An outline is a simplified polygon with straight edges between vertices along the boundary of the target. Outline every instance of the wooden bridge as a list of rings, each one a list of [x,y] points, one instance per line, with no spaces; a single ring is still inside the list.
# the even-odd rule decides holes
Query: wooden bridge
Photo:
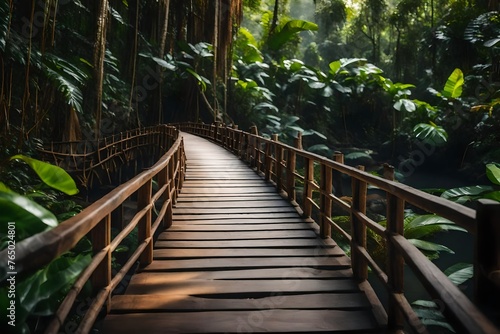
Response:
[[[499,269],[498,232],[499,205],[483,200],[476,211],[342,164],[340,156],[333,161],[281,143],[275,137],[271,140],[238,130],[217,125],[183,124],[178,126],[183,132],[165,131],[172,145],[166,154],[153,166],[52,230],[25,240],[17,244],[16,267],[19,274],[27,275],[73,247],[83,236],[91,235],[94,252],[93,261],[75,282],[47,329],[47,333],[64,332],[65,320],[84,284],[90,279],[95,295],[78,328],[78,333],[87,333],[94,327],[104,333],[135,333],[142,330],[154,333],[221,333],[254,332],[309,333],[315,332],[390,333],[403,331],[426,333],[427,329],[413,310],[404,293],[405,265],[411,268],[432,297],[440,302],[444,316],[458,333],[500,333],[491,320],[482,313],[485,305],[497,315],[499,287],[497,275]],[[475,304],[471,301],[431,262],[403,236],[403,220],[406,203],[450,219],[476,236],[475,267]],[[387,193],[387,226],[382,226],[366,215],[368,183]],[[112,275],[111,262],[112,253],[137,226],[139,246],[117,274]],[[137,198],[136,214],[124,223],[121,232],[111,241],[112,213],[118,211],[130,196]],[[387,268],[382,268],[369,253],[367,246],[367,228],[384,239],[387,247]],[[336,194],[341,174],[351,177],[351,204],[342,200]],[[369,268],[385,289],[387,302],[384,308],[367,280]],[[347,231],[331,220],[333,210],[347,210],[352,225]],[[350,241],[351,253],[349,259],[331,238],[332,228]],[[112,293],[138,260],[139,267],[123,295]],[[8,261],[4,250],[0,255],[1,266]],[[0,267],[4,283],[6,270]]]

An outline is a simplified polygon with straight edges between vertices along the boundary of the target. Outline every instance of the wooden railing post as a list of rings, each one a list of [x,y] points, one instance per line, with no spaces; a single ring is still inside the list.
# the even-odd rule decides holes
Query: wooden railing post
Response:
[[[139,244],[149,239],[149,244],[141,255],[139,259],[141,267],[143,267],[151,263],[153,259],[153,245],[151,233],[151,220],[152,222],[151,208],[149,208],[146,213],[141,219],[138,224],[138,234]],[[141,210],[148,206],[151,202],[152,192],[152,180],[150,179],[138,190],[137,211]]]
[[[275,168],[276,178],[276,185],[279,192],[282,192],[284,187],[283,184],[284,184],[283,175],[283,148],[280,144],[279,140],[279,136],[276,134],[274,139],[275,143],[276,164]]]
[[[272,167],[273,163],[272,158],[272,148],[273,144],[272,141],[277,140],[277,135],[273,134],[271,138],[271,141],[266,141],[265,144],[265,157],[264,161],[265,169],[265,179],[266,181],[270,181],[272,177]]]
[[[254,125],[250,127],[249,143],[248,148],[249,159],[250,165],[252,168],[257,167],[258,152],[257,141],[256,136],[258,135],[258,131],[257,126]]]
[[[330,196],[333,190],[332,173],[332,168],[322,163],[321,166],[321,177],[320,181],[321,191],[320,203],[321,211],[321,215],[320,234],[322,238],[326,238],[331,237],[331,225],[328,219],[331,219],[332,205],[332,200]]]
[[[398,294],[402,294],[404,289],[404,258],[398,251],[395,245],[388,241],[387,244],[387,256],[388,260],[387,267],[388,284],[393,293]],[[387,195],[387,226],[386,233],[394,235],[404,235],[404,213],[405,201],[389,193]],[[389,295],[387,314],[388,314],[388,329],[395,332],[403,329],[404,323],[404,317],[398,306],[396,301]],[[390,240],[388,237],[386,240]]]
[[[173,159],[170,159],[170,162],[159,172],[158,176],[158,180],[159,188],[162,188],[163,186],[167,186],[164,192],[161,197],[162,203],[169,202],[167,209],[162,221],[162,228],[165,229],[171,226],[172,224],[173,211],[172,210],[171,188],[173,181],[169,176],[169,165]]]
[[[366,215],[367,183],[353,177],[352,182],[352,197],[351,218],[352,244],[351,258],[353,273],[355,277],[362,281],[366,280],[368,276],[368,267],[366,262],[363,258],[361,254],[358,254],[357,248],[352,246],[358,246],[366,249],[367,242],[366,235],[366,225],[358,217],[354,212],[360,212]],[[364,171],[364,166],[357,166],[358,169]]]
[[[477,231],[475,243],[475,254],[474,273],[475,287],[474,296],[476,303],[487,308],[500,309],[500,203],[492,200],[482,199],[478,201],[476,214],[477,226]]]
[[[295,186],[295,181],[296,159],[296,154],[294,150],[288,150],[287,163],[286,167],[287,179],[287,185],[286,187],[288,196],[288,200],[293,201],[297,200],[296,199]]]
[[[91,230],[91,236],[93,253],[94,255],[109,246],[111,241],[111,215],[109,214]],[[91,283],[93,288],[96,292],[108,286],[111,282],[112,258],[110,249],[108,249],[107,253],[102,261],[97,267],[91,277]],[[106,313],[108,313],[110,309],[110,294],[105,303]]]
[[[311,204],[313,193],[313,189],[312,184],[314,181],[314,160],[310,158],[305,158],[305,164],[304,187],[304,191],[303,196],[304,196],[303,200],[304,214],[305,217],[311,217],[312,213],[312,202]]]
[[[340,197],[344,196],[343,195],[342,179],[342,175],[341,173],[337,171],[333,171],[333,185],[335,193],[335,196]],[[341,152],[337,151],[335,151],[333,156],[333,160],[341,164],[344,164],[344,156]]]

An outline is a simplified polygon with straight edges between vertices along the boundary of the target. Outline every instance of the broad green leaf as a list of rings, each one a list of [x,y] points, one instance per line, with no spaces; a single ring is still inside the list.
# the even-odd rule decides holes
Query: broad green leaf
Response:
[[[419,239],[427,237],[439,232],[450,231],[456,231],[467,232],[466,230],[458,226],[451,221],[443,217],[435,215],[429,214],[431,215],[424,215],[412,216],[405,219],[404,234],[406,238],[411,239]]]
[[[16,228],[20,230],[28,230],[34,232],[33,234],[43,231],[47,227],[54,227],[58,225],[58,221],[54,215],[49,211],[35,202],[30,200],[26,197],[20,195],[13,192],[4,192],[0,191],[0,206],[1,210],[0,223],[15,222],[16,224]]]
[[[473,277],[473,265],[468,263],[458,263],[446,269],[444,272],[448,277],[455,285],[459,285],[462,284]]]
[[[206,81],[202,79],[202,78],[200,75],[190,68],[186,68],[186,71],[192,75],[198,82],[198,83],[201,87],[202,91],[205,91],[206,89]]]
[[[466,196],[478,196],[485,193],[493,191],[493,187],[489,186],[481,185],[477,185],[475,186],[471,186],[461,187],[450,189],[442,193],[441,197],[454,201],[455,201],[461,197]]]
[[[283,25],[279,26],[272,35],[268,38],[268,46],[273,50],[277,50],[292,38],[296,34],[301,31],[314,30],[318,30],[318,25],[312,22],[307,21],[303,20],[290,20]]]
[[[448,98],[459,98],[462,94],[462,89],[464,82],[464,76],[462,71],[458,68],[456,68],[448,78],[443,90],[443,95]]]
[[[263,102],[254,106],[254,109],[259,110],[265,109],[269,109],[274,111],[277,112],[279,111],[277,107],[271,103]],[[274,115],[268,115],[269,118]],[[280,120],[279,117],[278,120]]]
[[[160,58],[156,57],[152,57],[153,60],[160,66],[171,71],[175,71],[177,68],[176,66]]]
[[[336,60],[338,61],[331,62],[329,65],[330,71],[331,74],[335,75],[341,67],[341,63],[340,60]]]
[[[441,145],[447,142],[448,135],[445,129],[437,125],[430,121],[429,124],[425,123],[420,123],[416,125],[413,129],[414,134],[418,139],[430,141],[436,145]]]
[[[491,47],[495,45],[499,42],[500,42],[500,38],[493,38],[495,39],[491,39],[485,42],[484,41],[484,46],[489,47]]]
[[[416,110],[416,106],[414,102],[408,99],[399,99],[393,106],[396,110],[401,111],[413,112]]]
[[[454,255],[454,251],[447,247],[443,245],[427,241],[416,239],[408,239],[408,241],[418,248],[425,251],[440,252],[446,252]]]
[[[494,192],[490,192],[483,195],[483,198],[494,200],[500,202],[500,191],[492,191]]]
[[[69,195],[74,195],[78,193],[78,189],[75,182],[67,172],[63,169],[57,166],[35,159],[22,155],[16,155],[11,157],[11,161],[17,159],[26,162],[36,173],[44,183],[51,187],[55,189],[63,192]]]
[[[486,167],[486,174],[489,180],[493,183],[497,185],[500,185],[500,168],[498,167],[494,164],[487,164]]]

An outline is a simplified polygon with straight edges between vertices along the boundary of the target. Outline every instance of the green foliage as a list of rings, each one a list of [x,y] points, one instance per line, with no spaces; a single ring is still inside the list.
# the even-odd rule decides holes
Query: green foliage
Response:
[[[462,94],[462,89],[464,82],[464,76],[462,71],[458,68],[456,68],[448,78],[442,92],[443,96],[449,98],[455,98],[453,99],[459,98]]]
[[[269,38],[267,42],[268,45],[271,50],[277,50],[290,40],[293,36],[302,31],[311,31],[318,30],[318,26],[312,22],[301,20],[291,20],[279,25],[274,32]]]
[[[22,155],[16,155],[12,157],[11,156],[11,160],[21,160],[28,164],[36,173],[40,177],[41,181],[50,187],[56,189],[69,195],[74,195],[78,193],[78,189],[75,182],[67,172],[61,168],[57,166],[35,159]]]
[[[486,164],[486,174],[488,178],[494,185],[480,185],[470,186],[455,188],[447,190],[440,195],[444,198],[462,204],[482,198],[494,200],[500,202],[500,189],[497,187],[500,183],[500,169],[497,165],[493,164]]]
[[[91,260],[91,254],[66,254],[56,259],[44,268],[20,282],[16,282],[16,325],[14,333],[30,333],[29,323],[29,319],[51,315],[55,312],[62,299],[67,293],[72,284],[83,270],[88,266]],[[0,288],[0,307],[5,310],[8,306],[10,301],[8,298],[7,287]]]
[[[413,302],[412,303],[412,307],[424,325],[429,326],[435,326],[443,328],[451,332],[456,333],[452,326],[448,323],[442,313],[442,305],[438,305],[435,301],[423,300],[418,300]],[[444,272],[453,283],[458,286],[463,284],[473,277],[473,265],[466,263],[458,263],[446,269]]]
[[[447,132],[441,127],[430,121],[429,120],[429,124],[423,123],[418,124],[412,129],[415,134],[416,138],[420,139],[424,141],[429,141],[433,143],[437,146],[442,145],[447,142],[448,136]]]
[[[442,217],[435,215],[421,215],[409,214],[404,221],[404,235],[411,243],[422,251],[425,255],[431,259],[435,259],[439,257],[439,252],[444,252],[453,254],[454,252],[449,248],[443,245],[426,240],[424,240],[439,232],[456,231],[466,232],[466,230],[458,226],[451,221]]]

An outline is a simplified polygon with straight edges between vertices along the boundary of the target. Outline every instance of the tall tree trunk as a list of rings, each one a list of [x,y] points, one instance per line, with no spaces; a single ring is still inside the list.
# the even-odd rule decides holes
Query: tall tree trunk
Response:
[[[167,38],[169,19],[169,12],[170,0],[163,0],[162,4],[164,8],[162,8],[164,13],[163,20],[163,25],[161,29],[159,53],[159,58],[163,59],[165,55],[166,42]],[[157,92],[156,100],[158,115],[158,121],[157,119],[158,124],[163,123],[163,119],[162,115],[163,111],[162,102],[162,70],[160,66],[157,66],[158,78],[160,78],[158,85]]]
[[[275,0],[273,15],[273,17],[269,33],[269,37],[270,36],[274,33],[275,28],[276,29],[278,21],[279,9],[279,0]]]
[[[213,81],[212,85],[213,93],[213,106],[214,122],[216,122],[218,118],[217,93],[216,94],[217,83],[217,72],[218,57],[219,37],[219,33],[220,11],[220,7],[219,2],[222,0],[215,0],[214,28],[213,47],[213,52],[214,56],[213,59]]]
[[[100,129],[102,114],[102,98],[103,90],[104,68],[104,63],[106,47],[106,31],[108,7],[108,0],[101,0],[98,6],[97,19],[97,32],[95,41],[93,61],[94,65],[94,90],[95,94],[94,98],[95,118],[95,139],[98,140],[100,136]]]

